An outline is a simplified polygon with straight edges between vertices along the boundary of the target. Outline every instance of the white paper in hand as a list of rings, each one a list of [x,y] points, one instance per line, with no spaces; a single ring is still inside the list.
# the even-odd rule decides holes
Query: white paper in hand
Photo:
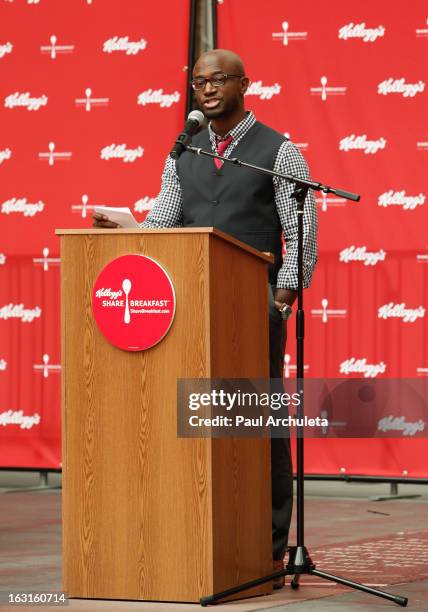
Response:
[[[99,206],[95,206],[94,211],[101,214],[107,216],[109,220],[119,224],[124,228],[138,228],[140,227],[138,223],[132,213],[129,207],[115,207]]]

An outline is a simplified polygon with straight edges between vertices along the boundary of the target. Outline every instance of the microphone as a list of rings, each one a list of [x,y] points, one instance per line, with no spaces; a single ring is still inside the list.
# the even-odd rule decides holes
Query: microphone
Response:
[[[186,149],[186,145],[190,143],[192,137],[203,123],[205,118],[203,113],[198,110],[192,110],[189,114],[183,130],[178,136],[170,153],[170,157],[177,160]]]

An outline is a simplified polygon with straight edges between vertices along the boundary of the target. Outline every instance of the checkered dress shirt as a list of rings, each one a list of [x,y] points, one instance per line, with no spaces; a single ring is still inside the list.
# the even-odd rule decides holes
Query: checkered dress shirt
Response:
[[[283,230],[286,249],[285,257],[277,278],[277,288],[297,290],[297,207],[295,199],[291,197],[294,185],[273,176],[275,202]],[[163,170],[161,190],[152,209],[140,227],[144,228],[154,228],[179,227],[183,225],[183,197],[175,161],[168,156]],[[318,224],[316,203],[311,189],[305,202],[303,222],[304,234],[303,257],[304,261],[303,270],[304,288],[309,286],[317,259],[317,230]],[[280,147],[272,170],[306,179],[310,179],[307,164],[297,147],[287,139]],[[224,153],[224,157],[229,157],[240,141],[254,124],[256,120],[253,113],[249,112],[243,120],[221,139],[226,139],[230,135],[233,139]],[[209,123],[208,128],[213,153],[217,153],[217,137]]]

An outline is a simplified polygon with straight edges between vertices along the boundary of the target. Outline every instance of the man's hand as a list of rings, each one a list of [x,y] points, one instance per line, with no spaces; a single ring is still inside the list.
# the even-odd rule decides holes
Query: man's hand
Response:
[[[109,218],[105,215],[95,212],[94,212],[92,216],[93,220],[93,227],[98,228],[105,228],[103,229],[110,228],[116,228],[123,227],[119,224],[109,220]]]
[[[297,291],[286,289],[277,288],[275,291],[274,301],[275,299],[275,307],[279,310],[281,310],[282,306],[285,304],[292,306],[297,296]]]

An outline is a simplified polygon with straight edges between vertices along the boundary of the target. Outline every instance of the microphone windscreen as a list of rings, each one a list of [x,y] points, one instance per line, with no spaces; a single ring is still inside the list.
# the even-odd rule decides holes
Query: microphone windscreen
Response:
[[[189,113],[187,120],[191,120],[197,122],[199,126],[200,125],[203,125],[205,118],[204,114],[200,111],[198,110],[194,110]]]

